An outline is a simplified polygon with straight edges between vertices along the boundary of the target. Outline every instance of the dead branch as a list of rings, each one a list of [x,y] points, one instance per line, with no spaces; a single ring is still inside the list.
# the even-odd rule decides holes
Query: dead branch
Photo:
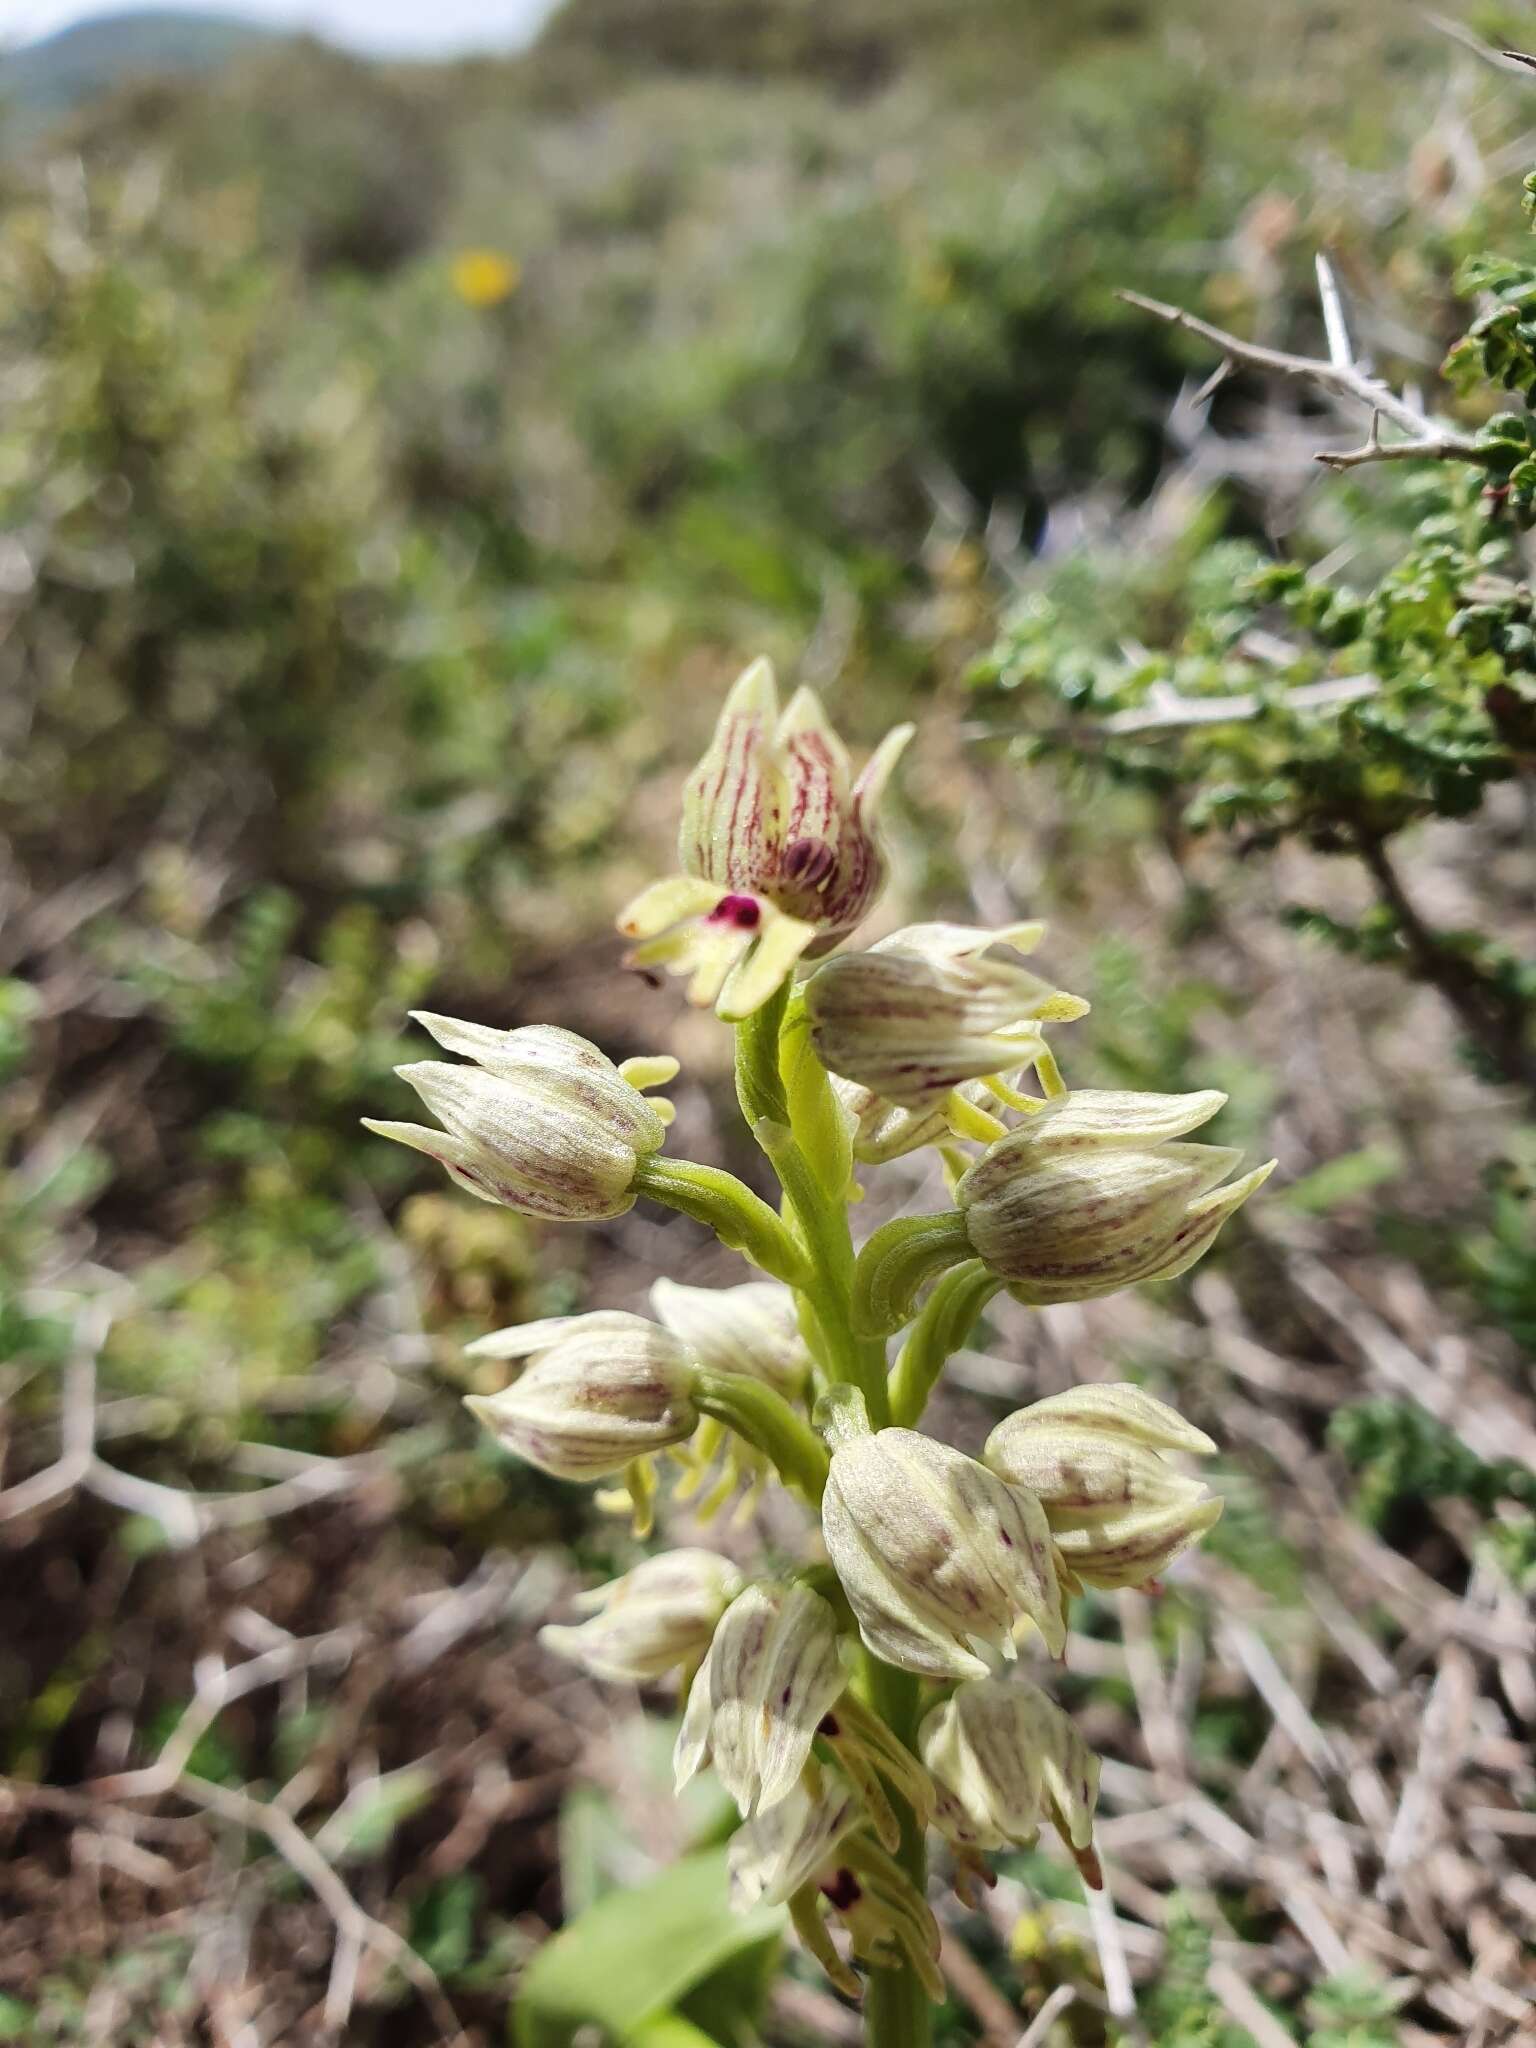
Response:
[[[127,1472],[103,1459],[98,1448],[97,1368],[113,1319],[113,1309],[103,1297],[93,1297],[77,1318],[74,1347],[64,1367],[60,1415],[60,1456],[51,1464],[0,1494],[0,1523],[17,1520],[79,1490],[158,1523],[171,1547],[188,1549],[212,1529],[265,1520],[346,1491],[381,1461],[375,1457],[311,1460],[295,1476],[249,1491],[210,1495],[182,1489]]]
[[[1014,2048],[1041,2048],[1055,2021],[1075,2002],[1077,1994],[1071,1984],[1061,1984],[1054,1989],[1016,2043]]]
[[[231,1670],[218,1656],[201,1659],[195,1674],[193,1697],[153,1764],[141,1770],[96,1780],[89,1792],[103,1802],[176,1797],[246,1829],[259,1832],[321,1902],[336,1927],[336,1942],[325,2008],[326,2024],[337,2034],[345,2028],[351,2011],[361,1955],[371,1951],[401,1971],[426,2004],[445,2042],[462,2043],[463,2031],[434,1971],[398,1932],[364,1911],[317,1844],[278,1800],[263,1802],[247,1792],[212,1783],[187,1769],[194,1747],[229,1703],[297,1672],[348,1660],[360,1634],[343,1628],[309,1639],[288,1638]]]
[[[339,1943],[327,1999],[327,2021],[339,2031],[349,2018],[355,1968],[350,1950],[369,1949],[400,1970],[429,2008],[445,2042],[458,2044],[466,2039],[436,1973],[397,1931],[372,1917],[356,1901],[340,1877],[290,1815],[243,1792],[222,1786],[184,1772],[174,1788],[179,1796],[239,1826],[264,1834],[274,1850],[315,1894],[335,1924]]]
[[[1210,698],[1186,698],[1166,684],[1154,683],[1143,703],[1110,715],[1098,729],[1107,735],[1124,736],[1147,731],[1245,721],[1269,707],[1287,711],[1330,710],[1365,699],[1380,691],[1380,679],[1372,674],[1325,679],[1291,688],[1277,699],[1250,692]]]
[[[1354,362],[1302,356],[1244,340],[1182,309],[1130,290],[1121,290],[1116,296],[1152,316],[1193,333],[1222,351],[1226,363],[1243,364],[1287,379],[1309,383],[1330,395],[1360,405],[1371,418],[1366,442],[1356,449],[1315,451],[1314,459],[1337,470],[1369,463],[1399,460],[1459,460],[1484,465],[1489,453],[1470,437],[1433,426],[1407,398],[1393,391],[1388,384]],[[1406,436],[1403,441],[1383,442],[1380,437],[1380,421],[1387,420]]]

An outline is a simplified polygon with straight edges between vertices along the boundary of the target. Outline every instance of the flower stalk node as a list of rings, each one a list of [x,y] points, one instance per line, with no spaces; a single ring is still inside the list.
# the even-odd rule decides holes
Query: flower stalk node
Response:
[[[921,1288],[936,1275],[975,1256],[960,1210],[919,1217],[898,1218],[876,1230],[859,1252],[853,1275],[852,1311],[855,1329],[865,1336],[883,1338],[896,1332],[910,1319]]]

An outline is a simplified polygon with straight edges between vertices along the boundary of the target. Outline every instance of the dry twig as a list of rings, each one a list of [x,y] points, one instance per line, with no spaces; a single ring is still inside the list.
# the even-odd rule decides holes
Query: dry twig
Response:
[[[352,1489],[361,1476],[381,1463],[376,1457],[307,1460],[301,1470],[264,1488],[218,1495],[198,1494],[124,1471],[103,1458],[98,1449],[97,1366],[114,1318],[107,1299],[93,1296],[77,1317],[74,1347],[64,1369],[60,1408],[61,1452],[54,1462],[0,1494],[0,1523],[19,1520],[79,1490],[157,1523],[172,1548],[188,1549],[212,1529],[266,1520]]]
[[[1129,290],[1117,293],[1123,301],[1209,341],[1222,351],[1225,365],[1244,364],[1287,379],[1309,383],[1331,396],[1361,405],[1371,417],[1366,442],[1357,448],[1315,451],[1315,460],[1340,471],[1369,463],[1403,460],[1458,460],[1483,465],[1489,453],[1470,437],[1433,426],[1407,398],[1393,391],[1386,382],[1354,363],[1298,355],[1246,341],[1180,308]],[[1383,442],[1379,429],[1386,420],[1405,434],[1404,440]]]

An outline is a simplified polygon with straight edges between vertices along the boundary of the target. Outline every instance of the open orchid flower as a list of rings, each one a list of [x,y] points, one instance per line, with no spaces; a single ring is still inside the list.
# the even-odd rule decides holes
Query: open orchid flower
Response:
[[[712,742],[685,789],[679,844],[680,875],[654,883],[630,903],[618,921],[621,933],[635,941],[628,964],[687,976],[689,1000],[735,1022],[768,1002],[802,958],[826,952],[861,922],[882,886],[887,868],[877,832],[879,801],[913,728],[903,725],[889,733],[858,778],[814,691],[802,687],[781,714],[772,667],[759,658],[739,678],[723,708]]]

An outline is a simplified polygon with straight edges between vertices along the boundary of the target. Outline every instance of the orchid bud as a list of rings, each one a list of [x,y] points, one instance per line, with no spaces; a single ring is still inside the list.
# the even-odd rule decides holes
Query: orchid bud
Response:
[[[797,1786],[788,1797],[740,1827],[727,1852],[731,1905],[736,1912],[788,1903],[795,1930],[838,1987],[851,1997],[860,1995],[859,1980],[831,1943],[822,1908],[835,1912],[848,1928],[853,1956],[874,1968],[889,1968],[907,1962],[936,2003],[946,1995],[937,1962],[940,1949],[939,1929],[918,1887],[885,1850],[860,1832],[857,1802],[818,1776],[813,1786]]]
[[[408,1123],[363,1119],[367,1128],[437,1158],[457,1184],[483,1200],[500,1203],[525,1215],[567,1221],[591,1221],[622,1215],[634,1204],[631,1188],[639,1163],[662,1146],[670,1105],[649,1102],[597,1048],[576,1034],[544,1025],[502,1031],[428,1013],[413,1014],[446,1049],[465,1054],[471,1065],[426,1060],[396,1069],[444,1125],[440,1130]],[[671,1078],[675,1061],[645,1061],[646,1078]]]
[[[1045,1021],[1068,1021],[1086,1013],[1088,1005],[1018,966],[989,956],[991,946],[1036,944],[1042,928],[1033,924],[996,932],[951,925],[914,926],[890,936],[867,952],[840,956],[821,967],[806,986],[806,1003],[818,1055],[828,1069],[892,1104],[920,1113],[937,1109],[960,1083],[1026,1066],[1045,1049],[1040,1027]]]
[[[826,1778],[812,1791],[799,1784],[786,1796],[755,1815],[734,1833],[727,1854],[731,1904],[736,1911],[745,1911],[758,1904],[780,1905],[830,1864],[840,1843],[861,1823],[861,1811],[853,1793]]]
[[[722,711],[710,746],[686,787],[679,843],[681,875],[655,883],[626,907],[618,928],[637,943],[627,958],[637,968],[660,966],[689,978],[689,1000],[736,1022],[760,1008],[789,977],[800,957],[825,951],[860,922],[885,879],[885,862],[875,826],[880,798],[912,728],[892,731],[851,786],[848,758],[813,691],[799,690],[781,716],[771,665],[758,659],[739,677]]]
[[[746,1818],[778,1804],[798,1785],[821,1722],[847,1685],[835,1612],[825,1600],[804,1585],[760,1584],[748,1588],[726,1610],[692,1685],[674,1755],[678,1791],[710,1762]]]
[[[1180,1473],[1159,1454],[1166,1449],[1212,1455],[1217,1446],[1166,1406],[1132,1385],[1087,1385],[1036,1402],[1005,1419],[989,1436],[983,1455],[988,1467],[1012,1484],[1026,1487],[1041,1501],[1062,1559],[1078,1580],[1104,1588],[1139,1586],[1161,1573],[1178,1554],[1198,1540],[1220,1518],[1223,1502],[1198,1480]]]
[[[1174,1142],[1212,1117],[1227,1099],[1216,1090],[1178,1096],[1080,1089],[1053,1102],[993,1144],[959,1181],[956,1193],[971,1246],[1017,1298],[1032,1305],[1096,1298],[1137,1282],[1175,1278],[1207,1251],[1222,1224],[1270,1174],[1274,1161],[1225,1186],[1220,1184],[1241,1155],[1232,1148]]]
[[[1033,1622],[1053,1655],[1064,1647],[1065,1628],[1048,1524],[1038,1502],[950,1446],[900,1427],[860,1434],[839,1423],[822,1508],[825,1545],[870,1651],[899,1668],[934,1678],[985,1677],[989,1667],[976,1648],[987,1645],[1011,1659],[1021,1622]]]
[[[919,1732],[919,1749],[937,1792],[935,1824],[958,1851],[970,1855],[1034,1843],[1042,1819],[1050,1819],[1092,1882],[1098,1874],[1092,1851],[1092,1823],[1100,1766],[1068,1716],[1037,1687],[1020,1679],[988,1679],[963,1683],[949,1699],[926,1717]]]
[[[696,1362],[672,1334],[641,1317],[623,1312],[603,1311],[572,1317],[546,1319],[498,1332],[467,1347],[468,1356],[532,1361],[518,1380],[496,1395],[467,1397],[465,1403],[503,1447],[555,1477],[587,1481],[622,1471],[631,1461],[687,1440],[700,1420],[692,1398]]]
[[[638,1684],[657,1679],[680,1666],[691,1666],[706,1653],[717,1622],[741,1587],[741,1575],[727,1559],[707,1550],[684,1548],[649,1558],[622,1577],[579,1596],[575,1604],[591,1617],[576,1625],[547,1625],[539,1631],[540,1643],[600,1679]]]
[[[793,1295],[789,1288],[772,1281],[750,1282],[723,1289],[689,1287],[662,1277],[651,1286],[651,1304],[660,1321],[685,1343],[708,1370],[762,1381],[788,1400],[797,1401],[804,1391],[812,1363],[799,1324]]]

